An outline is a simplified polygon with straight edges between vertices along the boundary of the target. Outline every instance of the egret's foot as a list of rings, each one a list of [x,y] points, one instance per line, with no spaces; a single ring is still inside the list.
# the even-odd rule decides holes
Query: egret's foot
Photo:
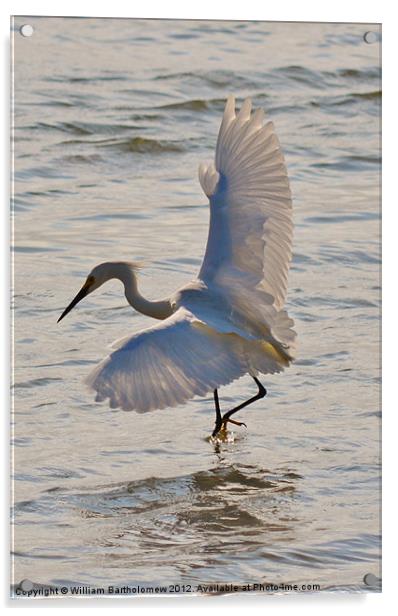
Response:
[[[209,441],[216,445],[218,445],[222,443],[231,443],[235,441],[235,437],[233,432],[232,431],[228,431],[224,425],[216,433],[214,430],[213,435],[209,437]]]
[[[228,437],[227,423],[231,423],[238,426],[243,426],[247,428],[246,424],[244,422],[240,422],[230,418],[228,419],[222,419],[220,424],[215,427],[211,436],[212,440],[216,438],[224,442],[230,440],[229,435]]]
[[[222,421],[220,422],[216,422],[215,428],[214,429],[211,435],[211,438],[215,438],[220,432],[224,430],[223,424]]]
[[[225,419],[227,420],[223,420],[222,426],[222,430],[223,428],[226,432],[226,425],[227,423],[231,423],[238,426],[244,426],[247,430],[247,426],[244,422],[240,422],[232,419]]]

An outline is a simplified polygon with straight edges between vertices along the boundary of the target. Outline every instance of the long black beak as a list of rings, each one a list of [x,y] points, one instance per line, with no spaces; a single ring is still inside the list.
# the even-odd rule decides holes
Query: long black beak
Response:
[[[72,301],[63,312],[59,318],[57,322],[58,323],[82,300],[89,292],[89,286],[84,285]]]

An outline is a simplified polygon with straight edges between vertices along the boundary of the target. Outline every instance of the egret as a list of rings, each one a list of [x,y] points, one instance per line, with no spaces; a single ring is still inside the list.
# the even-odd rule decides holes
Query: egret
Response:
[[[213,437],[226,430],[227,424],[246,425],[231,418],[233,414],[266,395],[266,390],[258,378],[259,373],[268,374],[281,372],[294,358],[296,332],[292,329],[294,322],[284,309],[289,266],[291,261],[293,228],[291,195],[285,162],[272,121],[265,122],[262,108],[251,113],[251,101],[247,98],[236,115],[234,97],[230,96],[227,100],[218,136],[214,162],[199,165],[199,182],[210,203],[210,223],[205,255],[197,277],[167,298],[151,301],[141,296],[137,284],[137,264],[130,262],[106,262],[94,267],[81,289],[59,318],[63,319],[77,303],[111,279],[119,279],[124,286],[125,298],[134,309],[161,322],[114,343],[115,350],[90,373],[86,382],[96,393],[96,402],[108,399],[110,407],[142,413],[153,410],[180,405],[194,397],[213,393],[216,415]],[[248,373],[259,388],[257,394],[222,415],[217,389]]]

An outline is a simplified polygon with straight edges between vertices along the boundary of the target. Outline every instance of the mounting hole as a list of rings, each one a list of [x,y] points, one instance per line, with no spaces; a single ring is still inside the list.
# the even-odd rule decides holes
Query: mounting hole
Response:
[[[371,573],[369,573],[365,575],[363,579],[364,583],[369,586],[381,586],[381,579],[377,577],[373,574]]]
[[[378,38],[378,36],[376,32],[372,31],[367,31],[363,36],[364,41],[369,44],[371,44],[377,42]]]
[[[22,36],[26,37],[30,37],[33,35],[34,31],[33,27],[29,24],[25,24],[20,27],[20,32]]]
[[[34,585],[30,580],[26,579],[23,579],[20,584],[20,588],[24,591],[30,591],[33,589]]]

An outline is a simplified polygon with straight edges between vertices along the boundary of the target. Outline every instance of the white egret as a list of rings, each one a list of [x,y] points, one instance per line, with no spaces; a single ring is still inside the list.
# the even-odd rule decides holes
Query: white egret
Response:
[[[295,324],[284,309],[293,233],[291,194],[283,154],[272,122],[264,123],[264,113],[260,108],[251,114],[251,99],[245,100],[239,113],[235,115],[235,99],[231,96],[227,101],[218,137],[214,163],[199,165],[199,181],[210,202],[210,224],[206,250],[198,277],[168,298],[155,301],[146,300],[137,289],[137,265],[126,262],[109,262],[98,265],[92,270],[82,288],[60,317],[59,321],[83,298],[109,280],[115,278],[123,282],[126,299],[136,311],[162,321],[117,342],[115,350],[94,369],[87,379],[89,386],[97,392],[97,402],[109,398],[110,407],[143,412],[180,405],[195,396],[204,396],[212,390],[215,402],[216,418],[213,436],[225,429],[227,422],[244,425],[231,419],[231,415],[265,395],[266,391],[256,376],[281,371],[293,360],[296,334],[291,327]],[[256,395],[222,415],[218,395],[218,389],[247,373],[251,375],[258,387]]]

